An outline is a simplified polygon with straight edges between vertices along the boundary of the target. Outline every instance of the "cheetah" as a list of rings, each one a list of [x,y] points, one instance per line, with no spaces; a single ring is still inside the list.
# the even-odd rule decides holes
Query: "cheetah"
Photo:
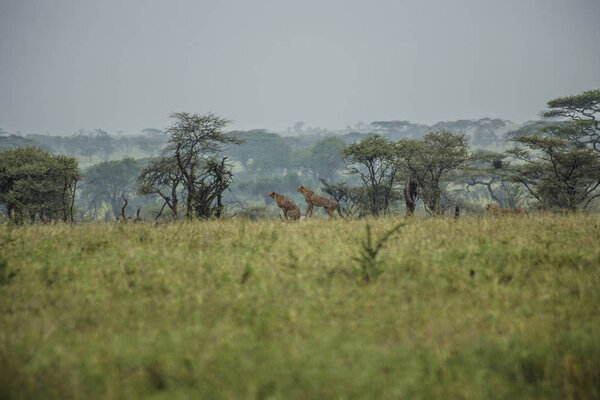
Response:
[[[282,210],[284,215],[284,219],[299,220],[301,216],[300,208],[291,200],[275,192],[271,192],[267,195],[272,198],[280,209]]]
[[[297,189],[298,192],[302,193],[308,205],[306,211],[305,216],[312,216],[313,206],[323,207],[327,213],[330,217],[336,219],[334,212],[336,209],[342,219],[343,217],[338,201],[323,197],[316,194],[304,186],[300,185]]]

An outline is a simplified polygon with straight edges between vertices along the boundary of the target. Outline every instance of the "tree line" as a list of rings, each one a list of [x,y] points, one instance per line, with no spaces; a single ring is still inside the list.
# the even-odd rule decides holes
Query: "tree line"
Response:
[[[346,214],[357,216],[379,216],[401,212],[414,213],[418,203],[427,214],[442,215],[453,206],[475,207],[474,195],[482,194],[502,206],[513,206],[525,202],[538,209],[569,212],[590,209],[600,195],[600,90],[589,90],[576,95],[551,100],[543,115],[548,120],[512,134],[510,140],[514,148],[501,153],[473,151],[464,135],[441,127],[418,138],[410,137],[394,140],[375,134],[358,137],[358,142],[348,143],[338,137],[326,137],[305,150],[294,151],[277,135],[261,130],[246,132],[225,132],[228,121],[214,114],[175,113],[171,116],[173,123],[165,132],[167,136],[164,148],[157,157],[140,160],[103,161],[81,172],[74,157],[51,154],[39,148],[26,147],[0,151],[0,209],[6,218],[16,223],[59,220],[71,223],[76,218],[78,202],[85,203],[92,212],[89,218],[97,218],[96,211],[108,208],[115,218],[124,216],[124,203],[135,209],[147,208],[154,219],[207,218],[224,216],[227,208],[237,208],[243,216],[245,206],[261,214],[255,204],[243,202],[248,198],[265,199],[267,193],[278,185],[293,193],[298,185],[321,186],[322,191],[340,203]],[[105,140],[106,136],[98,132],[98,140]]]

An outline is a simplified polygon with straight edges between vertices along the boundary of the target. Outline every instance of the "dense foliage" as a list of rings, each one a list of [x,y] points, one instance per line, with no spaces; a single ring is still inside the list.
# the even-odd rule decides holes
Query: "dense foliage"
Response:
[[[348,173],[359,176],[362,182],[365,192],[366,207],[371,215],[377,216],[386,214],[391,206],[393,201],[397,195],[395,192],[395,184],[398,178],[397,173],[397,155],[395,145],[390,141],[378,135],[374,135],[354,144],[348,145],[343,151],[344,160],[346,164]]]
[[[74,199],[80,175],[76,158],[67,156],[50,154],[39,149],[31,147],[0,151],[0,202],[8,219],[16,223],[22,223],[26,220],[33,222],[37,220],[44,222],[60,220],[66,222],[72,222],[74,213]]]
[[[516,149],[511,152],[516,158],[525,162],[519,166],[510,178],[515,182],[521,183],[538,202],[540,207],[547,209],[574,211],[587,208],[592,200],[600,196],[600,191],[596,190],[600,187],[600,155],[596,152],[589,148],[576,147],[570,146],[566,140],[558,138],[535,136],[518,137],[515,141],[525,146],[529,150]]]
[[[534,131],[517,136],[512,140],[522,146],[508,152],[522,163],[515,165],[515,170],[510,177],[512,181],[523,185],[538,202],[537,206],[544,209],[573,211],[586,209],[595,198],[600,197],[600,125],[600,90],[591,90],[572,96],[555,99],[548,102],[549,110],[542,114],[548,118],[562,117],[562,120],[540,126]]]
[[[105,161],[92,166],[85,170],[84,183],[81,189],[81,200],[87,203],[89,207],[95,215],[99,209],[108,206],[115,219],[119,217],[124,198],[130,199],[135,192],[135,183],[144,162],[141,160],[135,160],[131,158],[127,158],[119,161]]]
[[[472,159],[464,135],[454,134],[445,130],[427,133],[421,140],[411,139],[402,140],[397,143],[397,163],[399,167],[399,172],[404,174],[407,178],[416,182],[419,195],[422,199],[426,211],[434,215],[442,215],[451,202],[443,186],[450,182],[460,174]]]
[[[238,139],[224,133],[223,128],[230,122],[211,113],[204,115],[185,113],[175,113],[171,116],[174,124],[166,131],[170,136],[167,146],[159,160],[150,165],[139,178],[141,193],[162,192],[166,182],[151,178],[153,174],[167,173],[166,185],[170,187],[171,197],[163,193],[162,197],[172,210],[173,216],[177,215],[175,199],[178,195],[178,186],[181,185],[181,195],[185,201],[185,214],[188,219],[196,217],[207,218],[211,216],[220,217],[223,211],[222,194],[229,187],[233,175],[229,165],[225,162],[227,158],[217,159],[225,144],[239,143]]]
[[[267,194],[274,190],[302,206],[304,199],[295,189],[300,185],[338,200],[347,215],[361,217],[409,213],[440,215],[458,206],[468,212],[481,212],[486,203],[531,209],[563,211],[596,210],[600,199],[599,144],[600,89],[550,100],[545,120],[528,122],[518,126],[499,119],[462,120],[443,122],[430,126],[401,121],[376,121],[370,124],[358,124],[339,132],[308,128],[299,122],[291,131],[302,136],[285,136],[262,129],[226,132],[227,121],[213,114],[174,113],[172,125],[164,130],[145,128],[143,136],[110,135],[100,129],[88,131],[81,130],[69,137],[52,137],[44,135],[15,136],[0,130],[0,147],[9,149],[34,144],[52,151],[76,156],[85,173],[75,200],[75,218],[82,220],[112,219],[139,211],[144,218],[160,220],[228,215],[274,216],[279,212]],[[256,212],[266,206],[270,211]]]
[[[573,96],[568,96],[555,99],[548,102],[549,110],[543,113],[543,116],[549,118],[561,118],[563,122],[560,130],[554,133],[567,139],[572,142],[593,148],[595,151],[600,152],[600,89],[589,90]]]

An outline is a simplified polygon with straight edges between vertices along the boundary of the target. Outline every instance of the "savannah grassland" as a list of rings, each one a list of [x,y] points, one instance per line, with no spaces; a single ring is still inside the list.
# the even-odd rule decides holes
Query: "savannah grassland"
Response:
[[[149,399],[226,398],[320,399],[324,398],[567,399],[600,398],[600,216],[577,215],[507,218],[409,219],[379,253],[378,276],[365,283],[357,257],[368,223],[378,238],[402,220],[386,219],[365,221],[315,220],[292,223],[228,220],[159,225],[143,224],[103,224],[14,227],[0,226],[0,399]]]

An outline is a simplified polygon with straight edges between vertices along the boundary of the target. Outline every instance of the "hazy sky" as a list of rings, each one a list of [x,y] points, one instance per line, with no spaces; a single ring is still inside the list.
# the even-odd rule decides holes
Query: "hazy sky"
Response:
[[[400,119],[424,123],[465,118],[497,117],[521,122],[536,117],[551,98],[600,87],[600,0],[439,0],[435,1],[277,0],[227,1],[141,0],[0,0],[0,129],[30,133],[71,134],[79,128],[102,128],[113,134],[120,130],[134,134],[147,127],[163,128],[169,125],[168,115],[174,111],[213,112],[234,121],[230,128],[283,130],[295,122],[336,129],[361,121]]]

